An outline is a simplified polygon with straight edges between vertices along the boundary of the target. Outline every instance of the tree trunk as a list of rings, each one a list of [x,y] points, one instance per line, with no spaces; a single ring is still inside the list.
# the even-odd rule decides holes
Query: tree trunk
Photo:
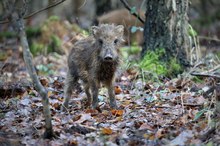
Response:
[[[95,0],[96,8],[96,15],[99,16],[111,10],[112,9],[111,6],[111,0]]]
[[[188,55],[186,54],[190,51],[186,51],[190,48],[190,39],[188,33],[188,19],[187,15],[188,5],[188,0],[146,0],[146,15],[145,13],[146,19],[144,29],[144,42],[143,49],[141,53],[142,58],[145,55],[148,50],[152,50],[154,51],[155,49],[164,48],[166,52],[166,54],[163,59],[164,61],[168,61],[171,57],[176,57],[177,60],[183,67],[188,65],[189,64],[187,60]]]
[[[23,51],[23,55],[26,66],[31,79],[35,88],[38,92],[42,99],[43,109],[43,113],[45,120],[45,130],[44,137],[47,138],[52,138],[54,135],[52,125],[52,119],[50,109],[49,99],[48,98],[47,91],[42,85],[40,82],[36,73],[36,71],[33,65],[31,52],[30,51],[29,46],[26,35],[25,30],[24,21],[22,17],[23,17],[20,13],[20,11],[16,9],[15,4],[13,0],[5,0],[3,1],[4,11],[8,13],[8,19],[12,25],[14,30],[18,33],[18,36],[21,42],[21,44]]]

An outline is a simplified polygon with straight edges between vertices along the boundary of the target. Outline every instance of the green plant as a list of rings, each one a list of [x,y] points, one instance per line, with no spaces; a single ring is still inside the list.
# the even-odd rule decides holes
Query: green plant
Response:
[[[31,53],[35,56],[40,53],[42,53],[45,47],[45,45],[40,43],[33,42],[30,47],[30,49]]]
[[[26,33],[28,38],[31,37],[35,37],[41,35],[41,28],[39,27],[27,27],[26,29]]]
[[[177,61],[176,58],[171,58],[167,65],[168,71],[168,76],[169,74],[178,73],[182,70],[180,65]]]
[[[52,42],[48,45],[47,53],[58,51],[56,52],[61,53],[59,48],[61,47],[62,43],[62,42],[58,36],[56,35],[51,35],[50,41]]]
[[[144,57],[139,63],[140,68],[144,70],[150,71],[158,74],[159,75],[163,75],[167,73],[167,70],[165,65],[164,62],[160,61],[160,57],[163,55],[165,55],[165,50],[163,49],[158,49],[154,52],[155,51],[148,51]]]
[[[163,56],[167,55],[166,54],[165,49],[161,48],[162,49],[157,49],[154,51],[148,51],[144,57],[139,63],[139,67],[144,70],[147,71],[151,71],[149,72],[156,73],[158,75],[171,76],[180,72],[181,71],[181,67],[176,58],[172,58],[167,61],[162,60]]]
[[[54,70],[52,70],[52,67],[55,66],[51,63],[46,65],[41,64],[36,66],[36,67],[40,74],[46,75],[50,75],[54,74]]]
[[[191,37],[196,37],[197,35],[197,33],[189,23],[189,25],[188,32]]]

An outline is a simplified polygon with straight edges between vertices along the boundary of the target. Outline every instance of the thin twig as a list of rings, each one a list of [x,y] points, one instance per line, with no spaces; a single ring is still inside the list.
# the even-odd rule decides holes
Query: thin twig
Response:
[[[121,2],[128,11],[129,9],[129,12],[131,12],[131,8],[126,0],[120,0]],[[138,18],[138,20],[144,24],[146,22],[135,12],[131,14]]]
[[[215,66],[213,69],[211,69],[204,73],[210,73],[215,71],[219,69],[220,67],[220,65]]]
[[[194,107],[199,106],[203,106],[203,104],[199,104],[187,103],[183,103],[184,106],[190,106]]]
[[[22,19],[27,19],[41,12],[56,6],[64,2],[65,1],[67,0],[61,0],[57,2],[49,5],[46,7],[38,10],[32,13],[27,16],[26,16]],[[4,20],[6,21],[0,21],[0,24],[3,24],[11,22],[8,20]]]
[[[196,76],[207,77],[211,77],[215,78],[220,79],[220,75],[211,74],[201,73],[192,72],[191,74],[190,72],[191,75]]]

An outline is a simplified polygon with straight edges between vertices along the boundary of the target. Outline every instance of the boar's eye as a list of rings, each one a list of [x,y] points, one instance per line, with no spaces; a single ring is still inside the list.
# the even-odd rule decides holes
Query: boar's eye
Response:
[[[103,44],[103,40],[102,39],[98,39],[99,44],[102,45]]]
[[[114,44],[117,44],[119,40],[117,39],[115,39],[114,42]]]

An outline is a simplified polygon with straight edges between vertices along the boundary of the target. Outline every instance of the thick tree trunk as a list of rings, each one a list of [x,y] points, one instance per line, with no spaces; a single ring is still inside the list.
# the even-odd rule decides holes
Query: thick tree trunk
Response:
[[[188,35],[188,19],[187,15],[188,5],[188,0],[146,0],[146,19],[144,29],[144,42],[143,49],[141,53],[142,57],[145,55],[148,50],[154,50],[160,48],[164,48],[166,52],[166,56],[164,56],[163,61],[167,61],[172,57],[177,57],[177,61],[179,61],[181,65],[186,66],[188,65],[187,56],[188,51],[186,51],[190,48],[189,43],[190,45],[190,39]]]

